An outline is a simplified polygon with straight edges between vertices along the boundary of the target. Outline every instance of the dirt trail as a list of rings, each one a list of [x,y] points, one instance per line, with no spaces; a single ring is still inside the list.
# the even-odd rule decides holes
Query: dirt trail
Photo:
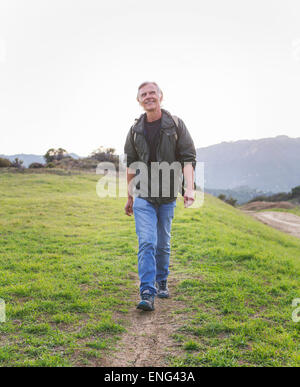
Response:
[[[260,212],[244,211],[251,215],[265,224],[284,232],[297,237],[300,238],[300,217],[291,213],[283,212],[268,211],[264,212]]]
[[[128,320],[127,332],[123,335],[116,352],[109,355],[106,359],[102,361],[102,366],[118,367],[156,367],[168,365],[168,357],[180,353],[180,345],[172,337],[179,325],[179,321],[184,318],[183,314],[174,314],[173,312],[178,310],[184,308],[183,302],[176,300],[175,280],[170,278],[168,285],[171,295],[170,299],[163,299],[155,298],[155,311],[147,312],[136,309],[139,298],[138,292],[132,303],[132,306],[128,313]]]

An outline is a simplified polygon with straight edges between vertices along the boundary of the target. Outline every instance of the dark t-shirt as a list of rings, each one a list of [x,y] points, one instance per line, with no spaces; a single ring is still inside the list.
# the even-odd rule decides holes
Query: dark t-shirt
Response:
[[[161,124],[161,119],[156,120],[148,123],[145,117],[144,133],[150,149],[149,166],[148,172],[149,180],[148,189],[148,193],[152,192],[151,187],[151,173],[150,162],[157,162],[156,153],[157,147],[159,143],[160,138]],[[160,169],[159,174],[159,179],[155,184],[159,184],[159,194],[158,198],[162,197],[162,172]],[[174,177],[171,171],[170,181],[171,189],[173,193],[173,185],[174,185],[173,181]],[[176,199],[176,197],[170,197],[171,201]],[[147,197],[146,200],[150,200]]]
[[[156,159],[156,151],[159,140],[160,135],[161,123],[161,119],[159,119],[154,121],[150,122],[145,121],[145,136],[150,148],[150,156],[149,161],[152,162],[158,161]]]

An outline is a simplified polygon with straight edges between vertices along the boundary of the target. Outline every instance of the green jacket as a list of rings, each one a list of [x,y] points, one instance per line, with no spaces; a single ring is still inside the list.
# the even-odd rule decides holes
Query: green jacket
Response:
[[[196,164],[196,150],[192,139],[184,123],[181,119],[178,119],[178,127],[176,124],[171,114],[162,108],[161,126],[160,137],[157,148],[156,154],[156,158],[159,163],[165,161],[170,164],[175,161],[179,162],[183,165],[188,162],[193,164],[194,169]],[[146,116],[146,112],[137,119],[135,123],[130,129],[127,136],[124,151],[127,156],[127,168],[134,162],[139,161],[143,161],[149,168],[150,149],[144,134],[144,128]],[[153,203],[161,204],[162,203],[167,203],[176,199],[176,196],[152,198],[148,197],[146,199]]]

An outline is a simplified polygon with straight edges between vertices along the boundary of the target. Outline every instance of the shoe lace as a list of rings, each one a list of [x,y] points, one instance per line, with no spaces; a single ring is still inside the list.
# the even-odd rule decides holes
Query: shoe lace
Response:
[[[147,300],[152,301],[153,297],[153,295],[149,293],[143,293],[141,296],[142,300]]]
[[[159,286],[160,290],[166,290],[167,283],[168,282],[164,280],[164,281],[159,282]]]

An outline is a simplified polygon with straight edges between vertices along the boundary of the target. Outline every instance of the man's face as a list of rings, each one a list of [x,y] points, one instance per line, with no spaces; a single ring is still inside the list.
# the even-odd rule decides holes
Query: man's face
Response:
[[[157,110],[160,106],[161,100],[162,100],[162,96],[160,95],[156,86],[152,84],[147,84],[140,89],[139,92],[138,96],[140,105],[143,107],[146,112],[149,112]]]

